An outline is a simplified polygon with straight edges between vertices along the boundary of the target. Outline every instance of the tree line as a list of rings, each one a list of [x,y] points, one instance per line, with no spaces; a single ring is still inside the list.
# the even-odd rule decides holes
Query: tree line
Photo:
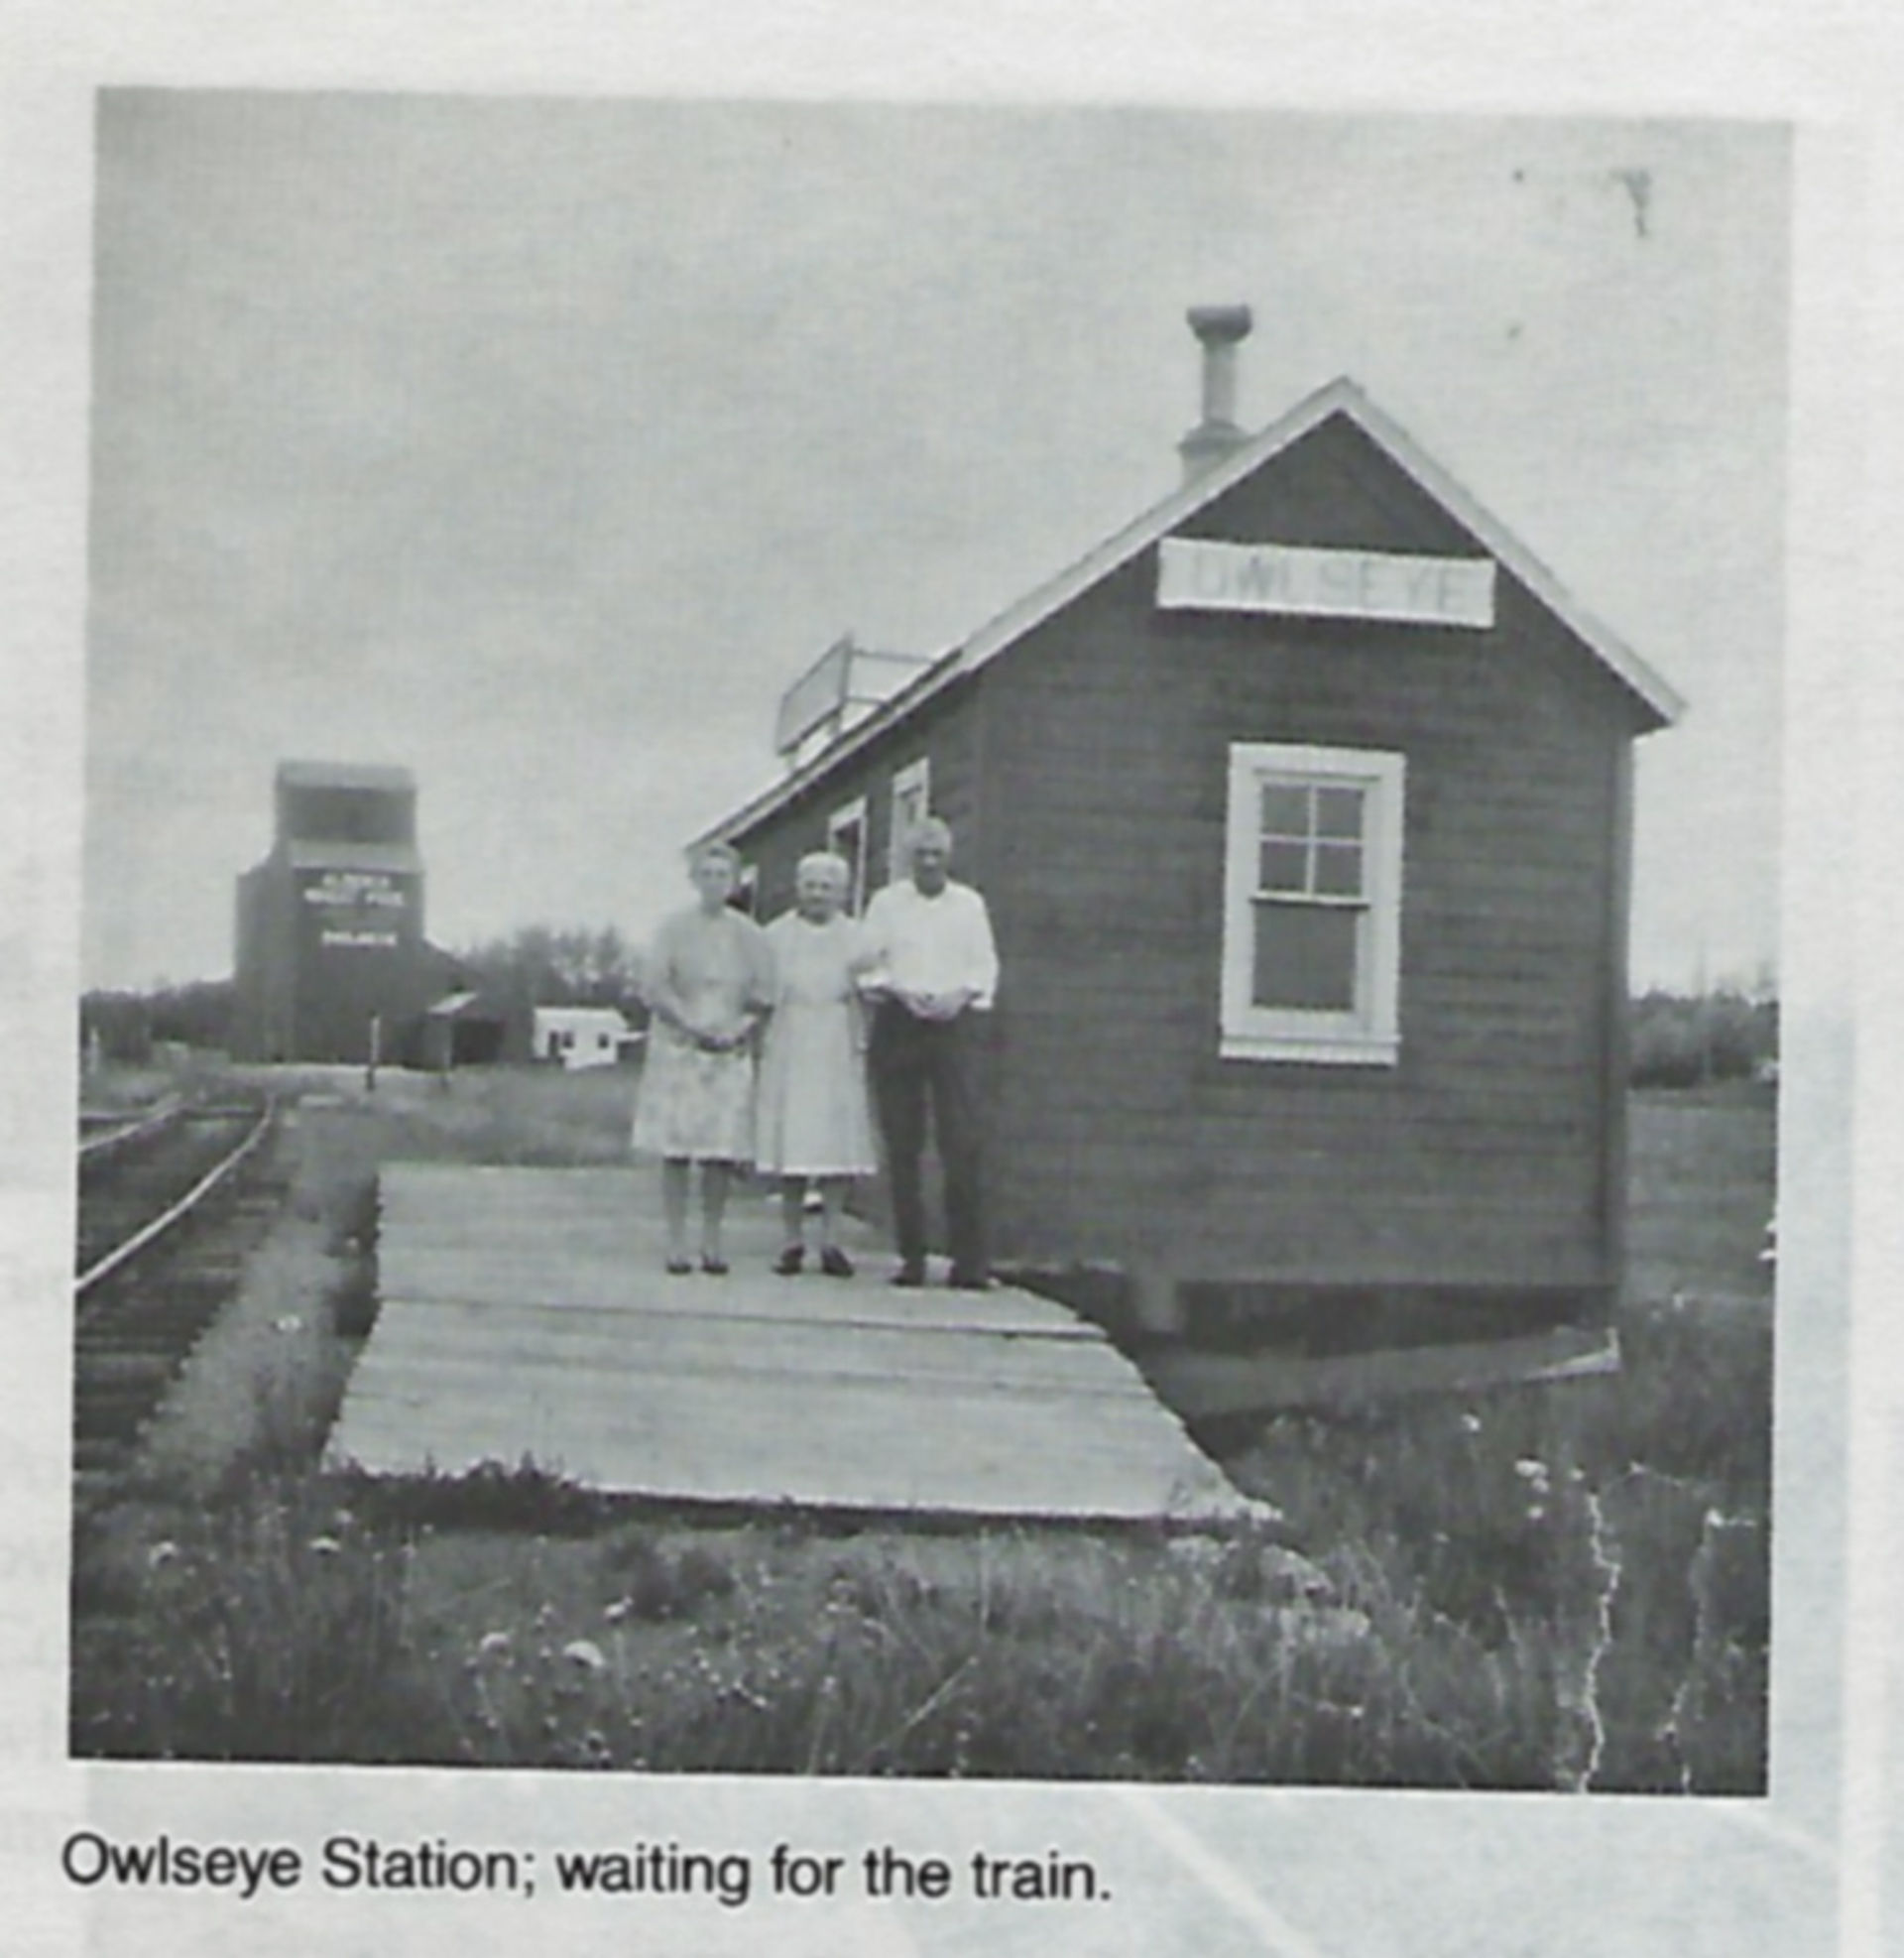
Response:
[[[1778,1004],[1775,998],[1724,988],[1696,995],[1682,995],[1654,988],[1632,1001],[1629,1023],[1629,1082],[1640,1088],[1688,1088],[1718,1082],[1771,1077],[1776,1071],[1778,1047]]]
[[[641,1001],[641,953],[612,925],[595,928],[559,928],[536,924],[485,941],[452,954],[464,989],[478,991],[506,1010],[549,1006],[599,1006],[639,1013]]]
[[[475,991],[502,1013],[526,1012],[537,1006],[598,1006],[619,1008],[638,1025],[646,1017],[641,998],[641,954],[615,927],[564,928],[536,924],[447,953],[444,990]],[[82,994],[79,1019],[82,1048],[97,1039],[98,1050],[108,1059],[143,1063],[160,1043],[175,1042],[201,1049],[228,1048],[235,1005],[235,982],[228,977],[176,984],[162,980],[145,989],[95,989]]]

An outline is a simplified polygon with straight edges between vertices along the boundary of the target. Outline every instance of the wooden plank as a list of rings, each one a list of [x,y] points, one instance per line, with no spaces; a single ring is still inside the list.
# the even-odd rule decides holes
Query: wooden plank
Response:
[[[551,1433],[546,1442],[532,1442],[523,1455],[553,1473],[604,1490],[676,1501],[759,1507],[796,1506],[873,1513],[1054,1521],[1218,1523],[1261,1513],[1232,1490],[1160,1490],[1154,1481],[1080,1491],[1072,1477],[1034,1483],[1012,1464],[989,1473],[985,1464],[970,1464],[960,1477],[908,1475],[900,1465],[869,1473],[850,1463],[834,1464],[807,1481],[768,1491],[753,1477],[735,1476],[726,1464],[654,1460],[613,1448],[565,1449]],[[387,1475],[458,1474],[499,1460],[481,1436],[420,1449],[410,1436],[396,1436],[374,1470]]]
[[[627,1314],[527,1308],[504,1316],[494,1307],[471,1308],[467,1317],[453,1303],[399,1301],[387,1303],[377,1348],[381,1355],[416,1354],[449,1365],[468,1355],[497,1364],[618,1367],[637,1354],[643,1367],[766,1372],[788,1378],[835,1375],[869,1379],[982,1381],[1003,1390],[1043,1388],[1146,1400],[1141,1384],[1103,1341],[1082,1354],[1036,1336],[941,1337],[939,1329],[889,1326],[671,1319],[644,1313],[637,1337],[632,1337]]]
[[[664,1418],[625,1418],[612,1425],[578,1422],[564,1404],[523,1402],[503,1408],[446,1405],[421,1397],[363,1407],[332,1449],[334,1459],[354,1459],[377,1474],[413,1472],[429,1465],[447,1473],[489,1461],[512,1466],[527,1458],[553,1472],[573,1473],[608,1489],[659,1497],[820,1505],[842,1500],[869,1508],[1003,1511],[1033,1510],[1041,1514],[1181,1516],[1192,1506],[1231,1516],[1250,1508],[1189,1444],[1174,1452],[1104,1451],[1082,1460],[1059,1446],[1029,1455],[1013,1429],[917,1428],[900,1407],[871,1406],[854,1425],[818,1430],[811,1425],[774,1434],[772,1449],[737,1450],[720,1430]],[[731,1412],[760,1412],[770,1404],[765,1394],[757,1404],[733,1403]]]
[[[758,1404],[770,1425],[823,1441],[829,1422],[915,1422],[926,1409],[920,1446],[933,1447],[945,1433],[1017,1432],[1024,1452],[1089,1453],[1105,1446],[1176,1447],[1177,1425],[1149,1400],[1075,1393],[1048,1384],[1007,1394],[992,1383],[882,1376],[810,1375],[791,1384],[767,1372],[646,1368],[637,1353],[621,1368],[489,1367],[466,1356],[457,1360],[365,1354],[349,1386],[351,1396],[491,1407],[519,1401],[555,1400],[583,1414],[597,1409],[604,1417],[699,1429],[741,1403]]]
[[[558,1311],[621,1310],[645,1315],[771,1321],[792,1315],[815,1322],[911,1330],[975,1331],[1090,1343],[1102,1342],[1103,1330],[1075,1318],[1048,1300],[1003,1286],[980,1294],[955,1293],[942,1286],[892,1292],[878,1282],[822,1285],[812,1280],[789,1298],[791,1287],[765,1271],[755,1280],[669,1282],[646,1257],[634,1272],[627,1261],[594,1266],[551,1258],[555,1271],[540,1270],[532,1259],[488,1260],[469,1252],[432,1258],[403,1256],[380,1262],[380,1290],[395,1295],[506,1306],[535,1304]]]
[[[790,1417],[809,1425],[826,1406],[893,1400],[950,1407],[963,1401],[1008,1417],[1007,1400],[1035,1400],[1082,1409],[1094,1435],[1115,1422],[1150,1425],[1157,1409],[1132,1367],[1107,1349],[1096,1349],[1099,1365],[1082,1378],[1012,1372],[1017,1353],[1001,1342],[936,1341],[935,1364],[924,1364],[916,1347],[906,1355],[910,1368],[863,1360],[854,1338],[829,1341],[803,1365],[756,1364],[709,1349],[684,1353],[651,1340],[654,1322],[632,1316],[620,1354],[611,1362],[589,1340],[578,1354],[552,1339],[528,1358],[521,1325],[488,1341],[464,1341],[452,1348],[424,1337],[375,1336],[353,1375],[352,1391],[440,1391],[446,1398],[465,1391],[493,1399],[559,1389],[579,1407],[595,1398],[625,1399],[632,1391],[643,1406],[662,1393],[669,1407],[754,1389],[757,1384],[783,1394]]]
[[[1103,1499],[1113,1489],[1146,1491],[1161,1514],[1171,1486],[1218,1487],[1191,1459],[1189,1446],[1142,1448],[1129,1435],[1089,1450],[1050,1444],[1034,1450],[1023,1445],[1022,1423],[963,1421],[918,1434],[915,1410],[888,1397],[861,1397],[821,1429],[812,1425],[763,1426],[738,1450],[718,1426],[694,1423],[654,1404],[616,1409],[612,1418],[554,1396],[521,1396],[509,1402],[446,1399],[423,1390],[365,1398],[356,1404],[336,1450],[387,1473],[391,1444],[416,1459],[477,1449],[479,1458],[514,1464],[526,1455],[549,1465],[580,1458],[616,1460],[640,1472],[623,1490],[654,1495],[688,1494],[717,1472],[728,1489],[766,1502],[818,1500],[844,1476],[900,1504],[918,1500],[920,1490],[937,1489],[948,1507],[957,1506],[981,1473],[996,1484],[1050,1485],[1078,1504]],[[766,1391],[722,1400],[720,1412],[771,1417],[772,1395]],[[395,1437],[377,1457],[366,1456],[365,1424]]]
[[[557,1373],[570,1377],[579,1398],[608,1383],[622,1392],[629,1377],[725,1383],[767,1379],[805,1397],[829,1387],[851,1385],[902,1395],[936,1394],[1090,1403],[1094,1421],[1148,1417],[1152,1405],[1140,1382],[1127,1379],[1121,1371],[1085,1379],[1027,1373],[1020,1356],[1000,1352],[963,1364],[947,1353],[908,1354],[903,1367],[862,1353],[856,1344],[844,1343],[809,1353],[723,1354],[713,1348],[686,1355],[658,1348],[648,1338],[585,1342],[578,1352],[571,1342],[500,1333],[494,1340],[451,1347],[386,1338],[360,1363],[359,1378],[368,1382],[397,1372],[454,1383],[465,1377],[492,1384],[500,1374],[520,1369],[525,1379]]]
[[[673,1375],[581,1385],[572,1377],[519,1373],[502,1389],[496,1376],[471,1371],[460,1379],[433,1370],[352,1384],[350,1411],[394,1413],[398,1426],[420,1441],[446,1429],[482,1430],[498,1459],[514,1459],[513,1437],[527,1414],[558,1416],[564,1437],[662,1444],[655,1467],[664,1473],[675,1454],[711,1453],[771,1495],[843,1458],[855,1458],[877,1473],[936,1463],[941,1470],[974,1455],[998,1455],[1032,1471],[1071,1476],[1088,1485],[1109,1473],[1142,1474],[1147,1467],[1193,1468],[1192,1452],[1171,1417],[1152,1403],[1146,1418],[1106,1416],[1099,1408],[1049,1396],[1031,1409],[996,1395],[868,1389],[865,1383],[801,1383],[796,1407],[781,1388],[757,1376],[724,1383]],[[725,1425],[746,1413],[745,1448],[737,1448]]]

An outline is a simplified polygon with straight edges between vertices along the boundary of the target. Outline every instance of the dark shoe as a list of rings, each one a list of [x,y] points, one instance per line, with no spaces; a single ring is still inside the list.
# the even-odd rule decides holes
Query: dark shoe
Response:
[[[851,1279],[855,1274],[855,1268],[846,1255],[835,1246],[829,1245],[821,1249],[820,1268],[825,1275],[838,1279]]]
[[[922,1287],[925,1281],[922,1267],[911,1264],[904,1264],[892,1277],[891,1284],[895,1286],[914,1288]]]
[[[712,1276],[727,1276],[730,1269],[725,1260],[703,1254],[701,1261],[701,1269],[703,1273]]]
[[[687,1259],[675,1259],[671,1258],[666,1261],[665,1270],[669,1276],[682,1276],[689,1275],[693,1269],[692,1264]]]
[[[968,1272],[954,1268],[949,1276],[949,1284],[952,1288],[980,1291],[991,1289],[991,1278],[984,1273]]]
[[[799,1245],[792,1245],[785,1248],[774,1263],[774,1270],[778,1276],[789,1277],[797,1275],[802,1271],[804,1262],[804,1248]]]

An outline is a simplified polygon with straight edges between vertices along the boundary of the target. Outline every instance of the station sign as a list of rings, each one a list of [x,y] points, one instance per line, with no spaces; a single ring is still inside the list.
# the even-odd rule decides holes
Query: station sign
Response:
[[[1233,611],[1489,628],[1494,624],[1495,563],[1493,559],[1168,538],[1159,545],[1157,604],[1162,609]]]

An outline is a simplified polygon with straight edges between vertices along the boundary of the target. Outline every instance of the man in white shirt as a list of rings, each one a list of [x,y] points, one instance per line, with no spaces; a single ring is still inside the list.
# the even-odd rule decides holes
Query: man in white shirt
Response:
[[[886,1145],[900,1265],[892,1283],[916,1286],[924,1281],[925,1243],[921,1166],[928,1103],[944,1173],[946,1221],[954,1286],[983,1289],[989,1283],[982,1203],[981,1044],[1000,974],[987,906],[977,890],[949,878],[953,836],[947,824],[929,816],[916,826],[910,844],[911,878],[880,890],[868,907],[864,923],[874,961],[861,986],[876,1003],[869,1046],[872,1086]]]

